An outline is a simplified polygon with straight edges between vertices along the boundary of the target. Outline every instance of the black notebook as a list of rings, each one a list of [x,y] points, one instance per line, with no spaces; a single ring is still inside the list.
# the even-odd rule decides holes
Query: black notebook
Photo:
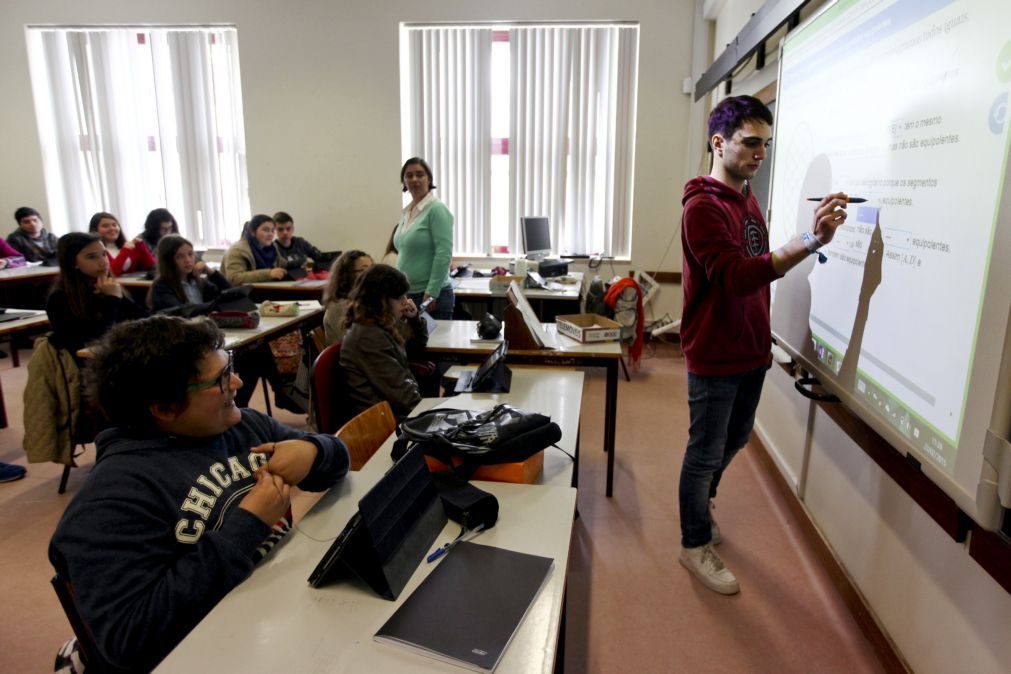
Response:
[[[404,602],[375,635],[376,642],[405,646],[424,655],[477,671],[493,671],[553,567],[553,559],[463,541],[451,549],[437,567]]]

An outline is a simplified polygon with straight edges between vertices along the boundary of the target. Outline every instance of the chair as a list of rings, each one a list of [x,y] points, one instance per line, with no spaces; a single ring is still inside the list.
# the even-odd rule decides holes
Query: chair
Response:
[[[124,671],[116,668],[103,659],[98,650],[97,645],[91,630],[81,617],[78,611],[74,591],[71,583],[58,572],[50,580],[78,642],[78,651],[87,673],[117,672]]]
[[[320,433],[333,434],[350,419],[351,404],[340,363],[341,342],[336,342],[321,352],[314,362],[310,373],[311,393],[311,404],[316,430]]]
[[[381,401],[356,416],[346,423],[337,431],[336,436],[347,446],[351,461],[351,470],[359,471],[378,449],[396,429],[397,422],[391,407],[387,401]]]
[[[312,330],[309,334],[317,353],[321,353],[327,347],[325,328],[322,326],[318,326]]]

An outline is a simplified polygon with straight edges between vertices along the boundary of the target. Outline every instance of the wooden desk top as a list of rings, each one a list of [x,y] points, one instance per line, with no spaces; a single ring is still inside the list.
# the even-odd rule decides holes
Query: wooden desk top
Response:
[[[395,603],[380,598],[354,577],[313,589],[306,579],[356,510],[358,501],[392,464],[388,446],[384,445],[361,471],[350,473],[324,496],[245,582],[229,593],[161,664],[157,672],[231,671],[271,674],[278,672],[462,672],[458,667],[374,641],[373,635],[437,565],[422,562]],[[501,507],[498,524],[473,540],[477,543],[549,557],[556,563],[503,656],[496,673],[552,672],[558,639],[576,497],[575,488],[478,482],[477,486],[495,495]],[[433,549],[456,536],[460,526],[451,520],[433,544]]]
[[[542,324],[548,338],[547,344],[551,349],[537,350],[520,350],[510,347],[509,354],[532,356],[543,356],[545,360],[560,359],[570,356],[582,356],[605,359],[620,359],[622,354],[620,343],[615,341],[582,344],[566,336],[558,334],[556,324],[551,323]],[[427,349],[434,352],[461,353],[490,352],[496,348],[500,340],[478,340],[476,330],[476,321],[439,320],[435,330],[429,337]]]
[[[44,280],[54,278],[59,275],[59,269],[55,267],[50,267],[38,265],[34,265],[0,270],[0,285],[8,285],[20,282]]]
[[[5,335],[19,332],[34,328],[41,328],[49,325],[49,321],[45,311],[37,310],[26,310],[10,309],[7,313],[17,314],[23,316],[14,320],[9,320],[0,322],[0,335]]]
[[[548,289],[524,289],[522,293],[530,299],[551,300],[567,300],[572,301],[579,300],[582,292],[583,272],[573,272],[565,276],[575,279],[575,283],[563,283],[553,278],[545,279]],[[490,277],[468,277],[453,280],[454,291],[458,298],[462,299],[475,298],[505,297],[505,292],[495,293],[490,292]]]
[[[287,317],[275,316],[262,316],[259,324],[255,329],[224,330],[225,340],[225,348],[230,350],[242,347],[254,342],[271,337],[277,334],[291,330],[295,326],[305,321],[314,319],[322,313],[323,309],[319,302],[315,301],[298,302],[300,309],[299,315]]]
[[[575,457],[583,390],[584,374],[578,371],[531,369],[511,365],[512,377],[509,393],[463,393],[449,398],[426,398],[412,411],[412,415],[438,407],[454,409],[488,410],[500,403],[509,403],[523,409],[547,415],[562,429],[562,437],[557,444],[564,451]],[[557,449],[549,447],[545,451],[544,469],[535,484],[554,486],[569,486],[572,480],[573,460]],[[455,366],[446,373],[448,377],[457,377],[461,371],[475,368]]]

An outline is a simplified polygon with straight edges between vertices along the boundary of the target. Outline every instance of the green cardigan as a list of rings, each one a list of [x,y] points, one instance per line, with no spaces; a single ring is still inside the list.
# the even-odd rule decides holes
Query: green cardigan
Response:
[[[394,236],[394,244],[398,251],[397,266],[410,280],[410,293],[426,292],[433,297],[437,297],[442,289],[450,284],[449,267],[453,251],[453,216],[441,200],[435,199],[426,206],[407,230],[403,231],[407,215],[403,215]]]

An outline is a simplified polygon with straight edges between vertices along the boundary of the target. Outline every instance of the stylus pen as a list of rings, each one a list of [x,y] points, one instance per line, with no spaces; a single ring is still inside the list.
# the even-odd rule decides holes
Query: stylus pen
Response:
[[[853,197],[849,197],[846,199],[847,203],[863,203],[867,202],[867,198]],[[807,199],[808,201],[817,202],[822,201],[824,197],[812,197]]]
[[[468,534],[474,534],[465,540],[471,540],[483,530],[485,524],[481,524],[471,530],[464,531],[452,541],[448,543],[436,550],[427,557],[427,562],[430,563],[434,561],[446,553],[458,543],[464,540],[464,536]]]

